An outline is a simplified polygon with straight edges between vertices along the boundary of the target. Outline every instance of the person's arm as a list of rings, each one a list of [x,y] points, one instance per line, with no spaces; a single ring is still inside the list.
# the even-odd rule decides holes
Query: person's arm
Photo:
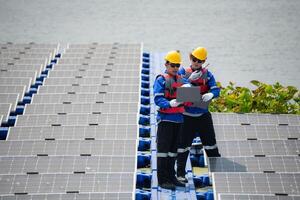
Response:
[[[183,78],[182,76],[182,81],[184,85],[189,85],[190,88],[191,85],[188,79],[187,78]]]
[[[213,94],[213,98],[215,98],[219,97],[220,93],[220,89],[217,85],[214,77],[211,72],[208,71],[207,74],[208,72],[208,80],[207,84],[209,88],[209,92]]]
[[[184,68],[182,67],[180,67],[177,73],[177,74],[183,78],[183,76],[184,78],[186,73]]]
[[[190,87],[191,86],[189,81],[186,77],[186,72],[184,68],[182,67],[180,67],[177,73],[182,79],[183,85],[186,85],[183,87],[187,87],[187,83]]]
[[[168,100],[164,97],[165,87],[165,81],[163,77],[161,76],[160,76],[155,80],[154,87],[154,101],[157,106],[161,108],[170,108],[170,104]]]

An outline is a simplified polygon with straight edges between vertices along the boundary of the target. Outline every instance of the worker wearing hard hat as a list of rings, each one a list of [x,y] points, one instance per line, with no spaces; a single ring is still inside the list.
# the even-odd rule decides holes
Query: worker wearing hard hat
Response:
[[[158,185],[163,188],[168,189],[174,190],[176,186],[185,187],[185,184],[177,180],[176,173],[174,168],[177,155],[177,147],[178,138],[183,120],[184,105],[181,103],[176,101],[176,92],[177,88],[185,84],[188,84],[188,80],[178,75],[177,73],[181,63],[181,56],[179,51],[171,51],[166,54],[165,59],[165,66],[166,68],[165,73],[157,76],[154,85],[154,102],[159,108],[157,115],[158,128],[157,129],[157,171]]]
[[[177,177],[179,181],[187,182],[187,179],[185,178],[186,170],[185,172],[186,163],[191,145],[196,133],[199,133],[203,147],[208,157],[220,157],[220,156],[216,142],[214,129],[211,114],[208,110],[208,107],[204,107],[194,103],[185,106],[185,111],[183,114],[184,118],[184,122],[182,130],[180,134],[178,147],[177,168]],[[187,68],[180,68],[178,74],[184,78],[188,79],[192,86],[198,86],[202,95],[202,101],[208,103],[214,98],[218,97],[220,92],[220,88],[216,84],[215,79],[212,73],[205,68],[209,65],[207,63],[204,67],[207,57],[207,50],[203,47],[199,47],[194,49],[190,55],[190,59],[191,65]]]

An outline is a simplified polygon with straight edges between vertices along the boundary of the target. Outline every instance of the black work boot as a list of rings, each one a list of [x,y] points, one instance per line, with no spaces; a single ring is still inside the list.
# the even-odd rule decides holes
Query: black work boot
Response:
[[[184,183],[188,183],[188,179],[184,176],[177,176],[177,180]]]
[[[167,165],[167,158],[165,157],[157,157],[157,179],[159,184],[161,184],[169,181],[169,178],[168,169],[166,165]]]
[[[173,190],[177,189],[176,188],[175,184],[168,182],[164,182],[166,183],[159,184],[160,187],[166,189]]]
[[[185,187],[186,186],[185,183],[180,181],[175,177],[173,180],[173,184],[179,187]]]
[[[169,162],[167,157],[157,157],[157,173],[158,185],[162,188],[166,189],[175,190],[176,188],[176,187],[170,179],[169,168]]]
[[[186,170],[186,164],[189,153],[189,151],[185,151],[187,152],[180,153],[178,154],[177,159],[177,177],[185,177],[186,173],[185,168]]]
[[[179,187],[185,187],[185,183],[181,182],[176,178],[175,173],[176,175],[175,168],[174,170],[176,158],[174,157],[169,157],[169,161],[168,159],[169,163],[170,167],[169,166],[170,172],[170,179],[172,180],[173,184]]]

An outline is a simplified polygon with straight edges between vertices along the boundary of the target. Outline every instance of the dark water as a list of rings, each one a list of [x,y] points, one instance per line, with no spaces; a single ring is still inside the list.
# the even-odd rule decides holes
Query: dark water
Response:
[[[128,1],[112,0],[108,1],[98,0],[66,0],[62,1],[54,0],[50,1],[42,0],[0,0],[0,43],[11,41],[17,43],[31,42],[42,43],[88,43],[92,42],[109,43],[115,42],[128,43],[138,43],[143,42],[145,51],[152,52],[164,52],[174,49],[182,50],[185,66],[188,62],[188,53],[197,46],[206,46],[209,52],[208,61],[211,65],[210,69],[215,73],[216,79],[227,85],[230,80],[240,85],[249,86],[249,81],[254,79],[269,83],[279,82],[285,85],[293,85],[300,88],[300,83],[299,79],[300,71],[299,63],[300,59],[300,0],[211,0],[207,1],[201,0],[192,0],[188,1],[176,0],[171,1],[163,0],[132,0]]]

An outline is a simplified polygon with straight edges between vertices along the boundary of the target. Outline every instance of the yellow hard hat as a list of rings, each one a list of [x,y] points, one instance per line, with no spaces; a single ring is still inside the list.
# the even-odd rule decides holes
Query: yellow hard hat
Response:
[[[192,55],[198,59],[201,60],[206,60],[207,56],[207,52],[206,48],[202,47],[200,47],[196,48],[194,51],[193,49]]]
[[[177,64],[181,64],[181,56],[179,51],[171,51],[167,53],[165,57],[165,60],[170,62],[171,63]]]

